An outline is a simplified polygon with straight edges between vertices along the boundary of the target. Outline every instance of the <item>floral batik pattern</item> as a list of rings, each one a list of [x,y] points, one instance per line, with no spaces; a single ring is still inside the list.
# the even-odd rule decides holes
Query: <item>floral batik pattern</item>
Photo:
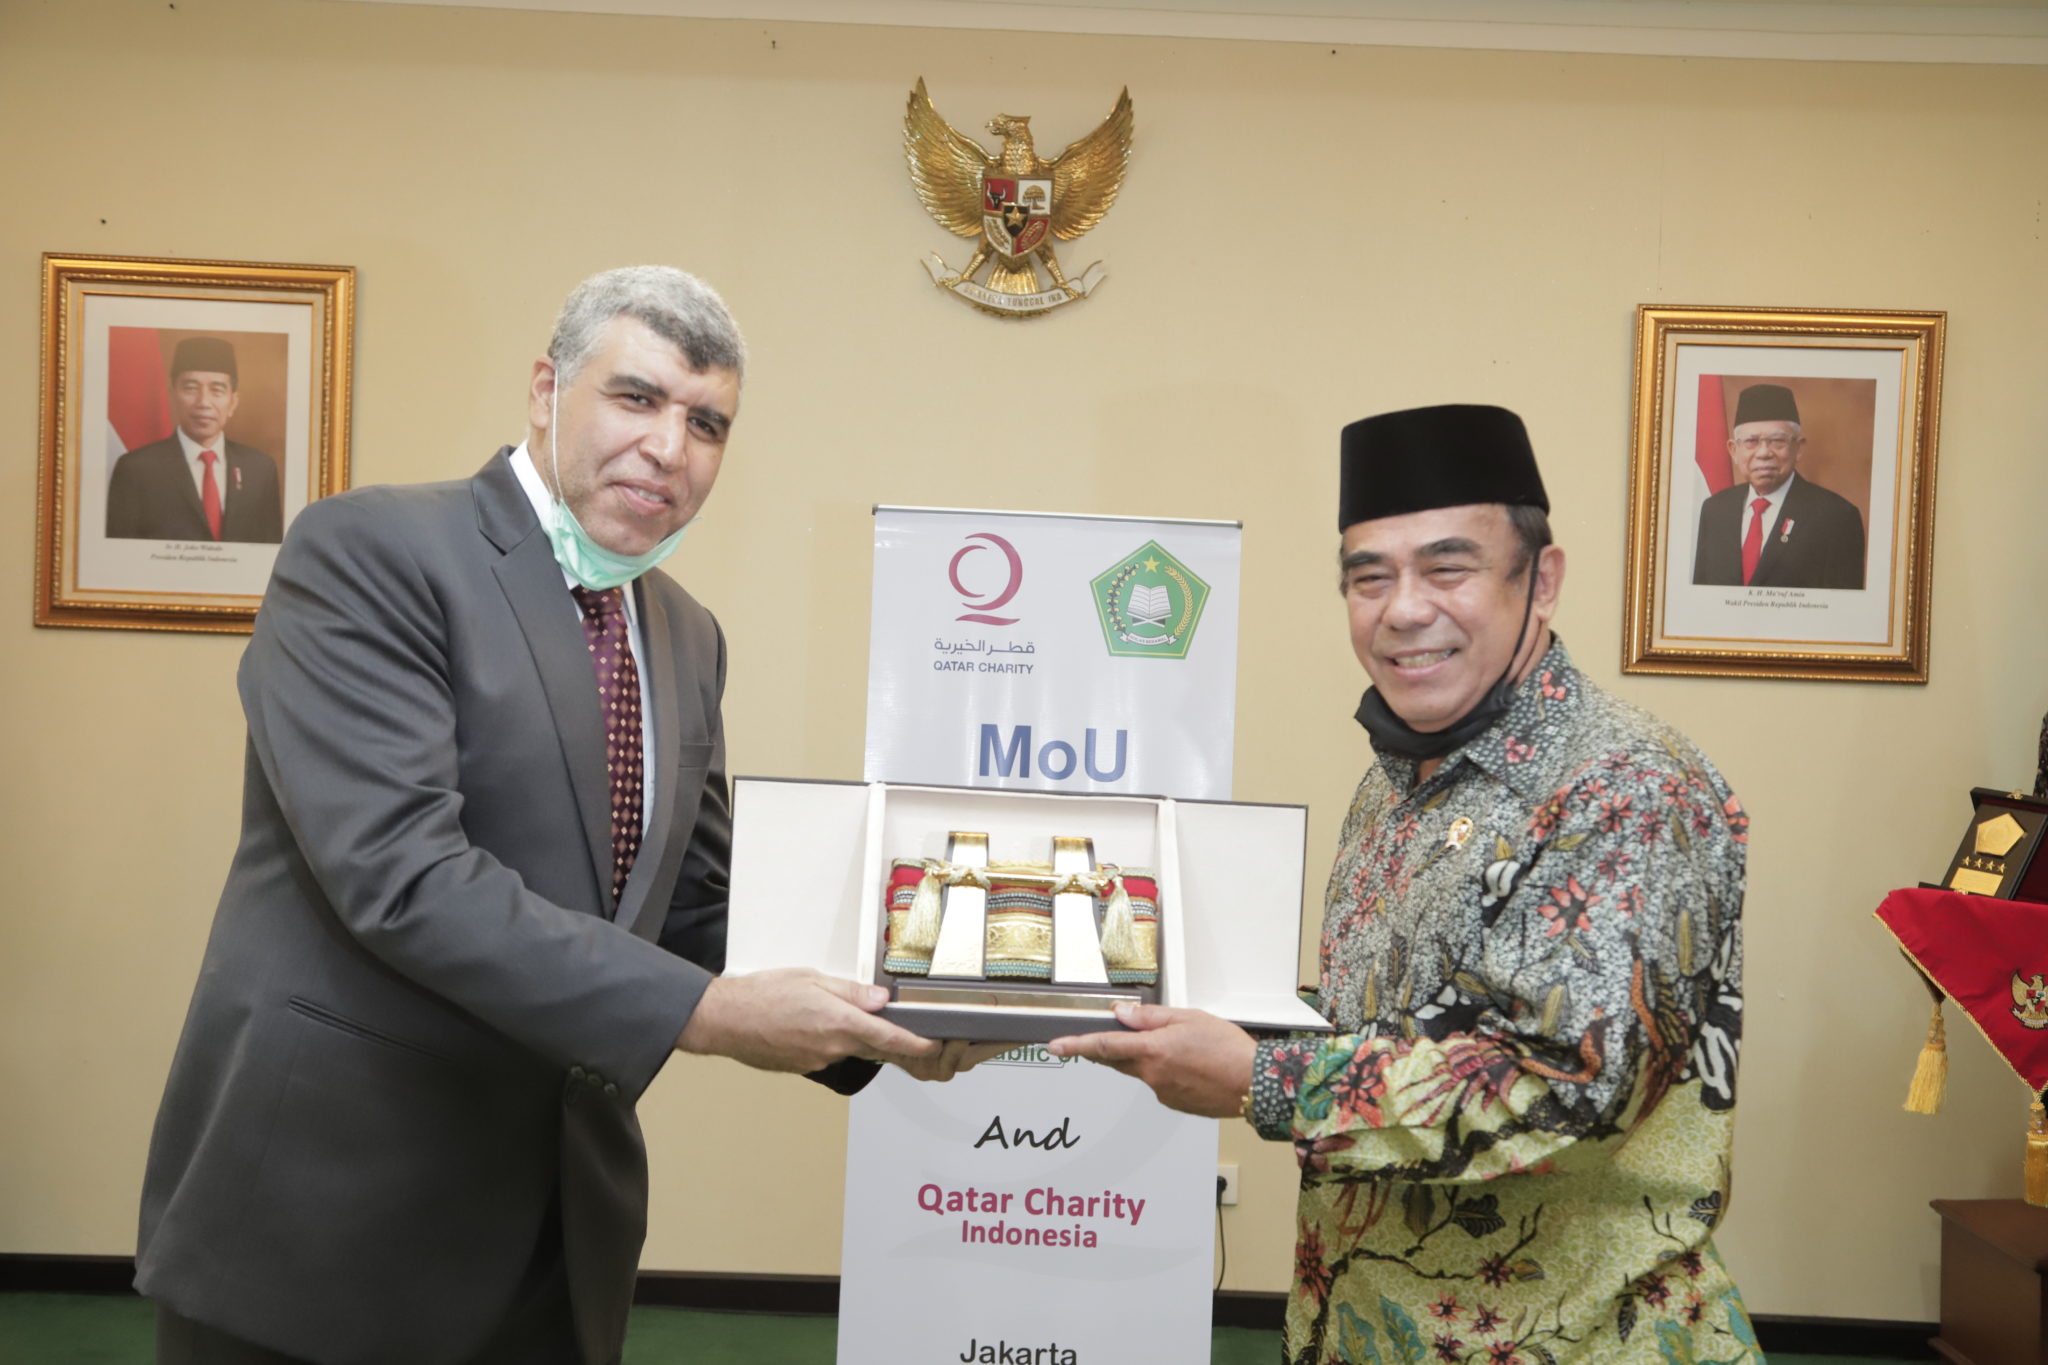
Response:
[[[1481,1365],[1565,1365],[1569,1362],[1763,1363],[1748,1317],[1710,1238],[1726,1209],[1741,1016],[1739,916],[1745,881],[1747,817],[1719,773],[1681,734],[1587,683],[1555,641],[1499,721],[1418,783],[1415,762],[1386,753],[1361,783],[1346,822],[1326,901],[1318,1004],[1339,1033],[1260,1044],[1251,1117],[1264,1137],[1293,1141],[1302,1170],[1296,1269],[1285,1342],[1286,1362],[1469,1362]]]

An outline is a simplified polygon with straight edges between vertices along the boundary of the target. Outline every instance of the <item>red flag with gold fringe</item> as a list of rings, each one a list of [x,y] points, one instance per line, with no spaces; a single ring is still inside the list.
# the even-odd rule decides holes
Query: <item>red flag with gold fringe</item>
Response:
[[[2048,905],[1933,889],[1902,889],[1891,892],[1875,913],[1917,966],[1942,993],[1955,1002],[2033,1092],[2048,1089],[2048,984]]]

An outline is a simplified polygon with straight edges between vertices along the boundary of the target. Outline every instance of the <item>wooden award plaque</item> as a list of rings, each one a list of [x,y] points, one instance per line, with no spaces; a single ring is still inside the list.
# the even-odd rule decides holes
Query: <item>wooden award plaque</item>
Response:
[[[1974,805],[1972,820],[1963,834],[1941,886],[1951,891],[2048,904],[2048,857],[2039,857],[2044,829],[2048,829],[2048,798],[1976,787],[1971,793]]]

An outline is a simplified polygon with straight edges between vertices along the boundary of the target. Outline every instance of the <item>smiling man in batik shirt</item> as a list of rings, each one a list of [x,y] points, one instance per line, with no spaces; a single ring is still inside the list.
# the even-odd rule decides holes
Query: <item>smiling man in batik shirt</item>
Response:
[[[1453,406],[1386,414],[1345,428],[1340,516],[1343,586],[1354,646],[1372,682],[1358,713],[1377,754],[1350,807],[1327,893],[1319,999],[1335,1035],[1261,1041],[1203,1012],[1139,1006],[1118,1011],[1134,1032],[1058,1040],[1054,1052],[1095,1057],[1141,1078],[1174,1108],[1218,1116],[1244,1114],[1266,1138],[1293,1141],[1303,1173],[1284,1359],[1292,1362],[1763,1362],[1742,1302],[1710,1241],[1729,1196],[1747,817],[1717,770],[1679,732],[1588,683],[1549,629],[1564,575],[1564,552],[1550,543],[1547,500],[1521,420],[1500,408]]]

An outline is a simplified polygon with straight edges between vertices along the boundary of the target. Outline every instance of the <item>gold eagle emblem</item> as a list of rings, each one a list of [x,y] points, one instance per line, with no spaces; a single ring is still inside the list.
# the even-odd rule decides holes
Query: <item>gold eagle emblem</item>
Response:
[[[2038,1030],[2048,1026],[2048,986],[2044,986],[2042,974],[2034,974],[2030,982],[2024,979],[2015,970],[2011,983],[2011,994],[2015,1003],[2011,1013],[2025,1027]]]
[[[910,95],[904,123],[904,146],[913,188],[937,223],[960,237],[981,238],[968,265],[954,273],[936,252],[922,260],[935,283],[986,311],[1009,317],[1034,316],[1090,294],[1106,275],[1099,261],[1070,282],[1054,254],[1053,241],[1073,241],[1094,227],[1112,207],[1129,164],[1134,110],[1126,88],[1102,124],[1049,161],[1036,154],[1028,116],[999,114],[985,126],[1004,141],[993,157],[976,141],[955,129],[938,114],[920,77]],[[994,258],[986,284],[974,282],[973,276]],[[1041,284],[1036,265],[1043,264],[1051,278],[1050,287]]]

